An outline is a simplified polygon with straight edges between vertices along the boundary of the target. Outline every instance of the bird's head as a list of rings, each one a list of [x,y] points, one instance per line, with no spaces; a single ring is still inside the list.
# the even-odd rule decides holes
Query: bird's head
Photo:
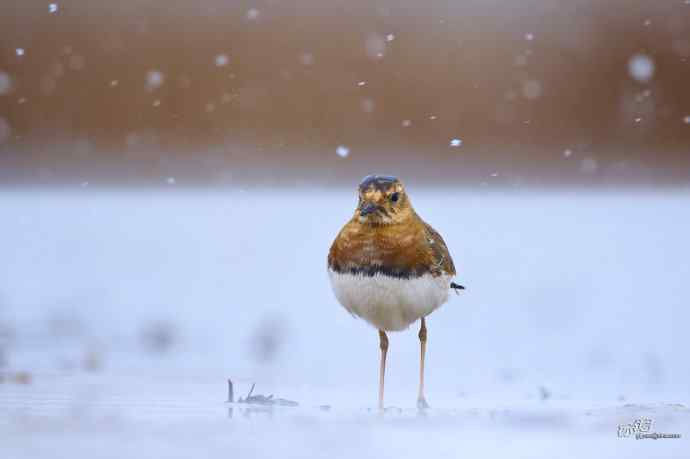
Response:
[[[370,175],[363,179],[358,188],[359,200],[355,215],[360,223],[374,225],[386,225],[402,223],[415,214],[406,193],[402,182],[395,177],[390,176]]]

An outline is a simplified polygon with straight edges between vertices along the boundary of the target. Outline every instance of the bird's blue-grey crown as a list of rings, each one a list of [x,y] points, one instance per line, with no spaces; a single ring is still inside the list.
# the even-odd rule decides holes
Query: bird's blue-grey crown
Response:
[[[362,181],[359,186],[360,191],[364,191],[368,189],[373,186],[377,190],[385,191],[389,189],[392,185],[399,182],[398,178],[393,176],[377,175],[367,175]]]

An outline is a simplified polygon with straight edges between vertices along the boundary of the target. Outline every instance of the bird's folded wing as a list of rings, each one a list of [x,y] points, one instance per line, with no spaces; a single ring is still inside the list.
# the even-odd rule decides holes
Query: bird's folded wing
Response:
[[[432,274],[445,274],[454,275],[456,274],[455,267],[447,246],[441,235],[433,228],[428,224],[424,222],[427,238],[427,242],[429,245],[433,263]]]

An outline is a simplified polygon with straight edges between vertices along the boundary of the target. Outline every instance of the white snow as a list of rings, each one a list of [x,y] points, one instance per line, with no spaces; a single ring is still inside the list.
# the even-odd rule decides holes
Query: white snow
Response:
[[[58,4],[54,3],[50,3],[48,6],[49,12],[51,14],[53,14],[57,12],[58,10]]]
[[[341,145],[339,145],[336,149],[336,154],[342,158],[347,158],[345,157],[349,156],[350,150],[347,146]]]
[[[450,140],[449,145],[451,147],[460,147],[462,144],[462,140],[459,138],[454,138]]]
[[[10,92],[10,91],[12,87],[12,80],[9,74],[3,71],[0,71],[0,95],[4,95]]]
[[[14,191],[0,194],[0,207],[8,216],[0,227],[0,323],[13,331],[3,372],[29,370],[33,382],[24,386],[6,380],[0,384],[0,426],[3,458],[67,457],[330,457],[511,457],[554,458],[623,457],[637,459],[686,457],[690,425],[687,404],[690,367],[689,302],[690,196],[687,192],[629,193],[490,193],[449,188],[430,190],[403,176],[416,210],[445,237],[458,272],[457,281],[468,288],[427,318],[426,397],[433,408],[424,416],[415,411],[419,347],[416,329],[390,334],[385,405],[393,408],[382,417],[375,412],[379,349],[376,329],[344,312],[331,292],[326,269],[327,248],[356,205],[356,186],[302,191],[283,189],[215,192],[182,190],[110,192],[93,189]],[[228,376],[237,380],[236,396],[245,396],[252,381],[258,382],[254,392],[297,400],[300,407],[262,412],[241,404],[225,405]],[[272,361],[257,361],[250,346],[266,319],[278,319],[285,327]],[[683,438],[652,441],[617,438],[618,425],[651,417],[654,431],[683,434]],[[162,322],[175,324],[177,332],[158,336],[172,340],[168,352],[151,350],[141,333]],[[86,365],[101,358],[101,370]]]
[[[258,9],[254,8],[250,8],[247,12],[246,14],[246,18],[249,20],[255,20],[259,18],[260,12]]]
[[[164,83],[165,77],[161,71],[157,70],[149,70],[146,75],[146,86],[148,90],[154,90],[160,87]]]
[[[16,48],[15,52],[17,56],[24,56],[25,52],[24,48]]]
[[[641,83],[645,83],[651,80],[655,71],[655,64],[651,57],[645,54],[636,54],[631,57],[628,63],[628,70],[631,77]]]
[[[219,67],[223,67],[227,65],[229,61],[229,57],[225,54],[217,54],[214,59],[215,65]]]

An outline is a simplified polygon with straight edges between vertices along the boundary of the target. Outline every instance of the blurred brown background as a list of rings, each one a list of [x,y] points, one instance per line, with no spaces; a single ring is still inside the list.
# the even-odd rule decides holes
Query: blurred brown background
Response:
[[[275,185],[346,183],[368,172],[397,173],[421,182],[474,185],[686,185],[690,183],[690,1],[463,1],[235,1],[127,0],[119,2],[76,0],[0,3],[0,184],[130,185],[245,184]]]

